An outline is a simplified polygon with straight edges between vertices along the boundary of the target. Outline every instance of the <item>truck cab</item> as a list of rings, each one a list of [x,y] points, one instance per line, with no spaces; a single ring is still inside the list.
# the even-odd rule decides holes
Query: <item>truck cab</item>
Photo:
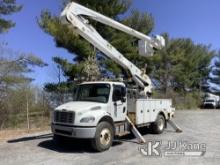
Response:
[[[126,87],[124,83],[120,82],[101,82],[89,82],[83,83],[77,86],[74,91],[73,101],[64,104],[57,107],[52,113],[51,125],[54,136],[54,140],[59,141],[64,136],[74,138],[91,139],[93,146],[96,150],[101,151],[108,149],[111,146],[113,137],[117,135],[119,136],[130,132],[130,126],[126,120],[127,115],[135,125],[139,127],[148,125],[156,123],[156,127],[157,133],[161,133],[165,127],[167,119],[171,118],[174,110],[171,107],[171,102],[168,100],[152,99],[148,99],[133,97]]]
[[[90,138],[94,137],[95,132],[95,128],[102,118],[108,118],[112,122],[125,121],[125,118],[127,110],[126,89],[124,83],[108,82],[110,83],[104,82],[88,82],[80,84],[76,87],[74,92],[73,101],[69,102],[57,107],[54,111],[52,117],[52,124],[54,128],[53,131],[57,134],[61,134],[65,136],[70,136],[78,138]],[[65,131],[67,132],[59,131],[63,125],[73,126],[74,127]],[[86,132],[90,132],[88,134],[82,133],[84,128],[86,129]]]
[[[218,102],[216,98],[212,97],[207,97],[209,98],[205,98],[203,103],[203,107],[206,108],[214,108],[214,109],[218,107]]]

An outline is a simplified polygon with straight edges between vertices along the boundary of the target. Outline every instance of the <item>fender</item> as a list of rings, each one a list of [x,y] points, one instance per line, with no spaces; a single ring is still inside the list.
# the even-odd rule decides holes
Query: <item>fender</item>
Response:
[[[107,110],[101,109],[99,110],[91,110],[84,113],[80,116],[79,115],[76,119],[78,120],[74,123],[77,125],[84,126],[92,126],[96,127],[100,121],[105,119],[111,121],[110,118],[112,117],[105,111]],[[81,119],[86,117],[90,117],[91,116],[95,117],[95,121],[91,123],[81,123],[80,121]]]

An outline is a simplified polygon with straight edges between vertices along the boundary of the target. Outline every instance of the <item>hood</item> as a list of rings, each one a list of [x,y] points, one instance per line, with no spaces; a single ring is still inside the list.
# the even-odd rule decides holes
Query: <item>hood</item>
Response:
[[[71,101],[73,102],[69,102],[61,105],[54,109],[57,110],[61,110],[66,109],[64,110],[71,111],[80,112],[90,110],[92,108],[96,108],[106,106],[106,104],[102,103],[92,102],[76,101]]]

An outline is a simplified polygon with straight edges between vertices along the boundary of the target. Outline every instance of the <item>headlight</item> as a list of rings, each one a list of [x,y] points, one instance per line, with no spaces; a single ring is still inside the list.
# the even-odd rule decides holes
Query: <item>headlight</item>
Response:
[[[89,117],[85,117],[80,120],[81,123],[91,123],[95,121],[95,117],[91,116]]]

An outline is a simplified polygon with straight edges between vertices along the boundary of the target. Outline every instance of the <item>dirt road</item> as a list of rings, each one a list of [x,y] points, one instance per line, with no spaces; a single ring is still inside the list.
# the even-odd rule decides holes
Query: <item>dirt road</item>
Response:
[[[88,141],[83,141],[79,140],[68,143],[61,147],[53,143],[50,132],[43,132],[37,135],[32,135],[17,139],[13,139],[7,142],[0,143],[0,164],[5,165],[24,165],[28,164],[41,165],[69,165],[77,164],[75,165],[84,164],[106,164],[110,165],[115,164],[132,164],[130,165],[139,164],[137,165],[146,164],[170,165],[175,164],[181,165],[190,164],[219,164],[220,160],[220,110],[203,110],[199,111],[176,111],[175,121],[180,125],[183,130],[183,133],[175,133],[169,126],[162,135],[154,135],[147,132],[149,131],[142,130],[144,137],[148,142],[147,144],[153,144],[160,142],[159,147],[155,149],[161,154],[160,156],[154,155],[153,157],[149,155],[146,145],[140,145],[136,143],[136,139],[132,138],[132,136],[125,137],[121,139],[115,140],[113,147],[108,151],[101,153],[96,153],[91,150]],[[172,144],[174,149],[175,144],[181,144],[184,151],[191,151],[190,148],[183,148],[186,147],[202,147],[204,156],[184,156],[175,151],[176,152],[169,152],[177,154],[172,156],[166,156],[167,151],[174,151],[174,150],[169,150],[169,144]]]

